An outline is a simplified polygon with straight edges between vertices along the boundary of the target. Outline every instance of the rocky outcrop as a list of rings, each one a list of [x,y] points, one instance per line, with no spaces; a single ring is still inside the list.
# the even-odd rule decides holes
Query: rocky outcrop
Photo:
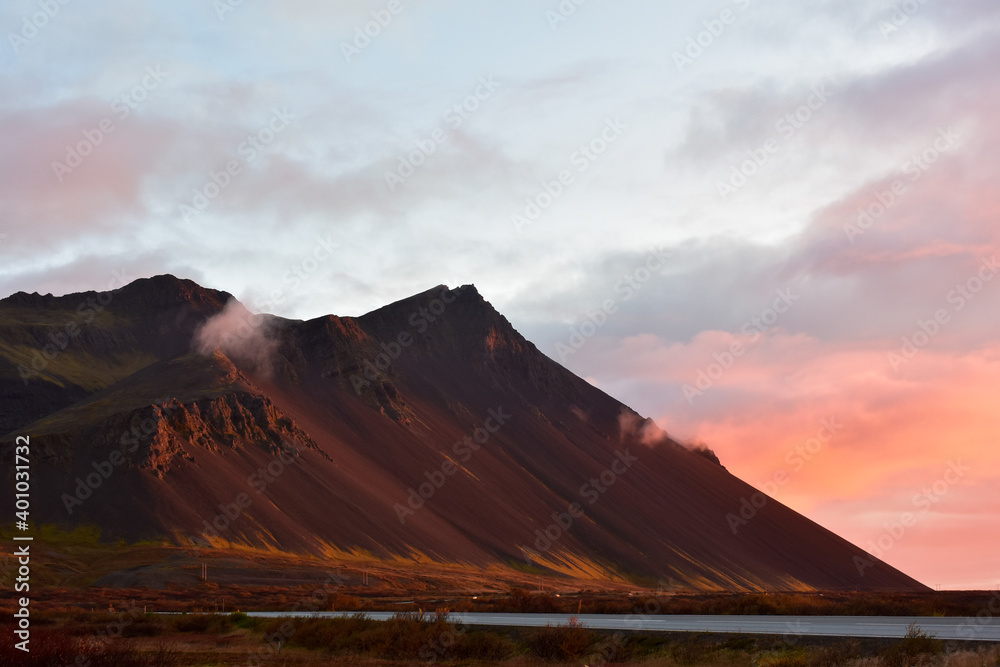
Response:
[[[178,457],[195,462],[198,448],[216,452],[224,449],[236,450],[242,447],[259,447],[275,457],[284,452],[310,449],[326,456],[311,437],[278,409],[268,397],[242,392],[238,392],[184,404],[175,399],[167,402],[138,410],[124,417],[122,426],[126,427],[129,435],[129,448],[135,447],[134,460],[136,467],[152,471],[162,477]]]
[[[311,450],[329,460],[329,456],[319,448],[315,441],[289,417],[285,415],[267,397],[247,392],[235,392],[212,398],[206,398],[187,403],[174,399],[117,414],[95,427],[76,433],[54,434],[44,439],[44,448],[39,455],[62,468],[88,469],[79,463],[88,459],[107,460],[113,452],[120,452],[126,467],[150,472],[162,479],[172,468],[185,462],[197,463],[199,451],[219,452],[254,447],[276,457],[284,453]]]

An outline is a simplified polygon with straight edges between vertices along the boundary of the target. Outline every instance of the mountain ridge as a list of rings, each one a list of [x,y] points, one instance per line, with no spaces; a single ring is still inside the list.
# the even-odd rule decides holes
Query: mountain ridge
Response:
[[[861,575],[852,559],[869,555],[770,498],[736,535],[725,519],[758,491],[729,474],[717,461],[683,446],[616,399],[574,375],[528,342],[472,285],[432,288],[357,317],[325,316],[304,321],[249,314],[231,295],[171,276],[157,276],[91,297],[14,296],[0,301],[0,329],[6,340],[39,342],[65,329],[80,297],[98,299],[104,309],[32,377],[24,380],[15,368],[33,356],[17,345],[0,345],[0,408],[5,420],[4,457],[13,433],[32,435],[39,481],[38,517],[65,525],[96,524],[112,539],[168,538],[178,544],[232,545],[326,555],[362,552],[378,557],[487,565],[519,562],[556,573],[609,580],[663,578],[702,590],[862,588],[924,590],[922,584],[878,561]],[[119,499],[132,499],[132,510],[123,512]]]

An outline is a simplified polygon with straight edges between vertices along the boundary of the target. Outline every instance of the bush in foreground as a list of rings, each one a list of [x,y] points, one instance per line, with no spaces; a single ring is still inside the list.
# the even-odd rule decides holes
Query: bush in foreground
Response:
[[[154,652],[141,653],[132,648],[123,639],[98,640],[91,637],[82,640],[74,637],[65,632],[46,628],[33,630],[28,654],[19,650],[8,642],[0,643],[0,665],[14,665],[26,667],[41,667],[87,665],[87,667],[168,667],[178,664],[178,655],[163,644]]]
[[[573,660],[584,656],[596,642],[597,636],[594,632],[581,625],[572,622],[565,626],[547,626],[536,631],[529,633],[524,639],[525,644],[535,656],[548,660]]]
[[[941,640],[936,639],[933,635],[923,631],[914,623],[909,626],[904,638],[884,651],[881,656],[885,667],[907,667],[917,663],[921,656],[939,655],[943,652],[944,644]]]

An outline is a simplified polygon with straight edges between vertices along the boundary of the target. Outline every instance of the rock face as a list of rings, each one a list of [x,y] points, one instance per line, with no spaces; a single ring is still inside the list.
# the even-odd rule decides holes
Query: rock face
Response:
[[[854,559],[867,554],[771,499],[734,529],[731,519],[757,491],[729,474],[710,451],[686,449],[622,404],[548,359],[471,287],[437,287],[355,319],[327,316],[304,322],[248,315],[229,295],[169,276],[157,276],[108,292],[52,296],[18,293],[0,302],[0,427],[6,464],[15,435],[31,436],[35,519],[45,523],[95,524],[110,538],[166,537],[181,543],[243,544],[317,554],[364,553],[378,557],[479,564],[519,562],[579,576],[673,582],[679,586],[704,590],[795,589],[923,589],[922,585],[877,560],[860,575]]]
[[[175,399],[117,414],[93,429],[87,439],[96,455],[117,450],[122,452],[124,464],[128,467],[151,472],[162,480],[172,468],[187,462],[196,463],[199,449],[210,452],[234,451],[242,447],[256,447],[274,456],[287,452],[298,454],[306,448],[325,455],[316,443],[265,396],[244,391],[235,391],[215,398],[203,398],[186,404]],[[69,446],[62,451],[73,451]]]

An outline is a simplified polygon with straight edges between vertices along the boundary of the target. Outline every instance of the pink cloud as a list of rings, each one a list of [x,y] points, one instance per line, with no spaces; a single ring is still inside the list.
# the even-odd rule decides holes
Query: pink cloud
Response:
[[[158,158],[166,152],[174,133],[171,124],[131,117],[120,121],[108,107],[89,99],[80,99],[56,107],[14,112],[0,117],[0,130],[9,141],[0,158],[0,215],[17,229],[8,239],[13,247],[50,247],[71,238],[118,229],[132,218],[144,219],[148,214],[143,196],[145,180]],[[52,163],[59,163],[71,170],[57,173]],[[67,159],[68,148],[81,157]],[[109,134],[101,130],[102,121],[105,129],[114,128]]]

